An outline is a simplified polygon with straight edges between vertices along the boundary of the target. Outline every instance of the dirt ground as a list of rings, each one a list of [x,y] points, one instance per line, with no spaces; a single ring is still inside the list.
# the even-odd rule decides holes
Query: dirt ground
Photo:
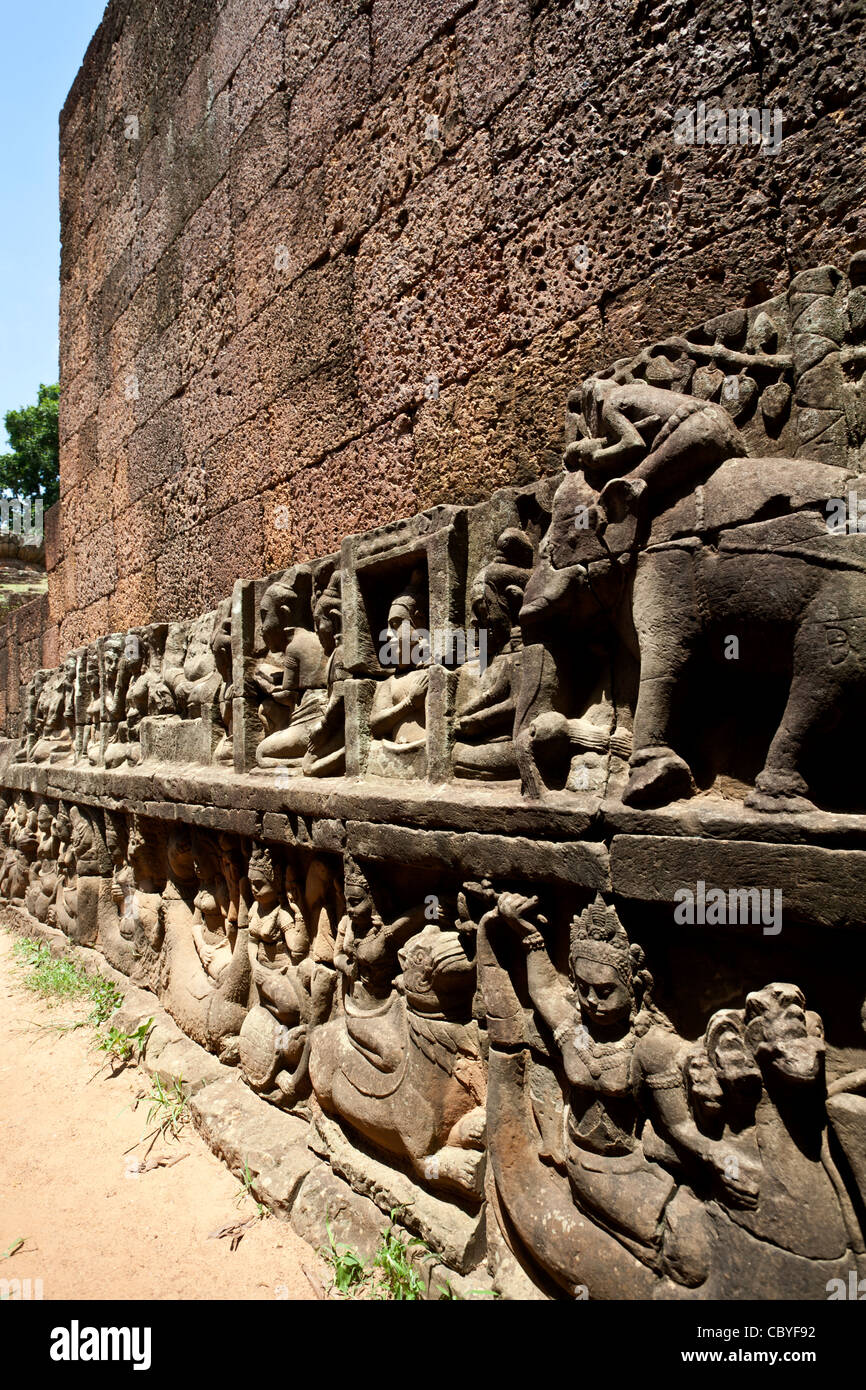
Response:
[[[149,1129],[146,1103],[135,1104],[137,1094],[150,1090],[150,1078],[133,1067],[111,1079],[106,1069],[91,1080],[105,1058],[93,1050],[93,1030],[86,1026],[63,1034],[56,1026],[87,1014],[66,1002],[51,1006],[23,987],[24,972],[12,959],[13,936],[0,930],[0,1279],[41,1279],[44,1299],[321,1299],[328,1271],[318,1255],[284,1222],[272,1217],[253,1225],[233,1252],[228,1238],[209,1239],[210,1232],[255,1215],[256,1205],[188,1124],[177,1140],[156,1140],[151,1155],[186,1154],[182,1161],[139,1174],[133,1170],[147,1147],[140,1142]],[[25,1245],[9,1259],[1,1256],[21,1236]]]

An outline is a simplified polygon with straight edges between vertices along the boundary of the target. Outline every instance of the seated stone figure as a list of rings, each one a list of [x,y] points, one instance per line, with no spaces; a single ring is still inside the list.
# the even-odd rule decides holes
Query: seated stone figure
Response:
[[[172,693],[177,715],[184,719],[194,719],[200,716],[202,709],[210,706],[220,682],[210,644],[213,630],[214,614],[209,613],[188,622],[171,623],[167,634],[163,662],[163,677]]]
[[[221,603],[215,613],[210,645],[215,665],[220,681],[214,697],[215,709],[219,719],[219,735],[211,757],[214,763],[233,766],[234,755],[233,742],[233,710],[234,688],[233,684],[232,625],[231,600],[227,599]]]
[[[454,725],[455,741],[452,755],[454,776],[487,780],[507,780],[519,776],[513,736],[518,694],[522,638],[517,620],[533,560],[531,539],[516,528],[508,528],[498,537],[494,558],[480,569],[473,582],[470,595],[473,631],[486,633],[486,666],[481,670],[477,658],[461,670],[457,698],[457,712]]]
[[[35,672],[27,685],[22,712],[21,743],[14,756],[14,762],[30,761],[44,722],[45,710],[42,698],[46,685],[53,673],[48,670],[42,669]]]
[[[304,775],[320,777],[342,775],[345,770],[345,716],[344,691],[345,673],[342,663],[341,629],[342,625],[341,582],[340,570],[336,569],[327,586],[316,602],[313,615],[315,631],[327,659],[326,680],[327,700],[318,720],[311,729],[308,748],[302,764]]]
[[[268,653],[257,664],[248,681],[248,696],[258,702],[258,712],[266,734],[256,750],[257,764],[262,767],[281,767],[300,770],[314,729],[320,720],[327,698],[327,657],[318,636],[307,626],[312,577],[308,566],[297,566],[267,588],[261,600],[261,631]]]
[[[797,1288],[808,1297],[863,1246],[843,1184],[823,1140],[823,1030],[794,985],[773,984],[748,996],[744,1011],[725,1010],[711,1020],[701,1046],[686,1043],[653,1001],[653,981],[640,948],[630,944],[616,914],[600,898],[572,921],[570,958],[572,989],[553,966],[535,899],[505,892],[479,922],[478,959],[491,1039],[488,1114],[489,1148],[499,1199],[521,1238],[544,1269],[565,1287],[586,1284],[600,1297],[683,1297],[690,1288],[711,1299],[732,1286],[740,1296],[765,1297],[767,1287]],[[526,1019],[510,976],[500,964],[504,933],[516,936],[525,951],[528,995],[549,1033],[566,1081],[560,1145],[569,1191],[542,1160],[543,1141],[531,1111],[532,1063],[526,1044]],[[809,1210],[816,1218],[802,1223],[795,1213]]]
[[[583,384],[580,422],[586,436],[568,445],[564,459],[566,469],[580,468],[600,490],[599,505],[605,515],[611,503],[616,513],[622,497],[639,498],[647,488],[658,508],[658,498],[686,485],[696,484],[727,458],[748,456],[746,444],[723,405],[649,384],[616,367],[609,376],[590,376]]]
[[[89,647],[83,661],[82,684],[83,718],[77,722],[76,739],[76,758],[85,758],[94,765],[99,765],[102,755],[101,739],[102,705],[100,672],[98,647],[94,646]]]
[[[377,683],[369,718],[370,742],[366,771],[370,776],[423,778],[427,768],[426,703],[429,680],[428,619],[423,576],[417,572],[390,604],[386,629],[382,635],[384,664],[396,670]]]
[[[77,664],[77,655],[70,654],[59,669],[51,674],[44,684],[37,706],[36,719],[38,737],[29,754],[31,761],[55,764],[72,760],[74,750],[75,716],[74,704]]]
[[[104,750],[105,767],[134,766],[141,761],[140,730],[141,720],[147,716],[167,716],[175,711],[174,696],[162,672],[166,625],[155,625],[149,628],[135,630],[126,635],[116,678],[114,705],[117,713],[121,713],[121,692],[123,692],[122,708],[123,718],[118,722],[114,737]]]

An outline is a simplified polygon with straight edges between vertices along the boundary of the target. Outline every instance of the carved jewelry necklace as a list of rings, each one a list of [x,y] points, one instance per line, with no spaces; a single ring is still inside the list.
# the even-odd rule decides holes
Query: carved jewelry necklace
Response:
[[[623,1055],[633,1050],[635,1043],[635,1034],[633,1020],[626,1034],[620,1039],[608,1042],[598,1041],[592,1038],[583,1025],[579,1025],[574,1037],[574,1047],[593,1079],[599,1079],[603,1073],[617,1066],[621,1062]]]

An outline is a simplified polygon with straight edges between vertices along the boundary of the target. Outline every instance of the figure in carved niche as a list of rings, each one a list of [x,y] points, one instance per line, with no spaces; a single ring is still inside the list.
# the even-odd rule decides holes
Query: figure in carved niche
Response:
[[[26,910],[40,922],[47,923],[48,913],[55,899],[58,883],[58,841],[55,833],[54,816],[48,802],[41,802],[37,812],[37,840],[36,861],[31,867],[29,884],[26,891],[25,902]]]
[[[36,721],[38,737],[29,755],[33,762],[46,762],[55,764],[69,760],[73,754],[75,725],[74,700],[77,665],[77,655],[69,654],[59,670],[52,672],[42,688],[37,704]]]
[[[848,470],[801,459],[730,457],[737,440],[724,420],[704,403],[667,434],[665,425],[653,437],[652,447],[641,446],[641,418],[621,451],[583,423],[587,436],[568,452],[569,468],[578,461],[579,471],[567,472],[554,498],[551,523],[527,588],[521,618],[527,641],[551,644],[566,630],[579,642],[605,627],[617,644],[617,660],[636,660],[639,677],[634,701],[634,742],[623,800],[633,805],[657,805],[693,793],[692,768],[676,747],[678,714],[696,658],[725,663],[725,634],[738,633],[740,669],[789,679],[787,703],[746,804],[764,810],[812,808],[801,765],[818,729],[866,685],[866,655],[858,619],[866,599],[864,537],[829,535],[824,500],[862,486]],[[529,687],[522,702],[520,746],[525,787],[538,794],[540,753],[551,731],[559,739],[563,731]],[[608,481],[600,492],[596,458],[610,466],[609,447],[615,461],[634,464],[626,477]],[[649,387],[626,382],[639,404]],[[622,400],[614,393],[613,422],[622,414]]]
[[[167,854],[169,872],[162,902],[164,942],[160,968],[160,998],[185,1033],[229,1063],[238,1060],[238,1038],[249,1003],[250,978],[247,928],[241,923],[233,924],[230,917],[231,897],[226,878],[225,850],[207,834],[197,830],[193,838],[185,828],[177,827],[169,834]]]
[[[82,688],[83,717],[76,728],[76,758],[85,758],[95,766],[100,762],[102,753],[101,742],[102,705],[99,654],[96,647],[89,647],[83,659]]]
[[[478,1200],[482,1193],[485,1085],[479,1032],[470,1014],[476,973],[462,933],[425,921],[423,909],[415,909],[387,925],[374,906],[368,882],[357,864],[347,857],[345,890],[347,915],[339,930],[335,962],[340,976],[341,1013],[313,1034],[310,1071],[317,1102],[382,1150],[408,1161],[417,1175],[431,1186]]]
[[[172,694],[177,715],[183,719],[197,719],[203,710],[211,706],[221,678],[216,670],[211,644],[215,614],[209,613],[189,622],[171,624],[167,635],[163,659],[163,677]]]
[[[318,636],[308,626],[312,576],[308,566],[297,566],[267,588],[262,598],[260,607],[262,636],[268,654],[258,662],[250,678],[250,697],[258,701],[258,711],[266,736],[256,749],[257,765],[300,770],[312,732],[320,720],[327,698],[328,660]]]
[[[423,573],[417,570],[389,605],[384,652],[395,672],[377,683],[370,713],[370,745],[366,770],[370,776],[423,777],[426,772],[426,704],[429,679],[429,644],[426,588]]]
[[[513,736],[521,671],[522,639],[517,620],[534,557],[530,538],[517,528],[509,528],[500,534],[493,559],[482,567],[474,579],[470,594],[472,630],[486,633],[486,665],[482,670],[477,659],[461,668],[457,697],[457,712],[454,724],[455,743],[452,756],[454,776],[487,780],[509,780],[519,775]]]
[[[685,1297],[692,1288],[711,1298],[734,1286],[740,1296],[766,1297],[777,1286],[815,1297],[817,1287],[862,1248],[853,1209],[826,1145],[822,1029],[795,986],[775,984],[749,995],[743,1012],[725,1010],[711,1020],[701,1045],[687,1044],[652,1000],[653,983],[639,947],[630,945],[614,911],[599,900],[572,922],[570,991],[548,954],[535,898],[501,893],[479,923],[479,965],[491,1040],[488,1116],[490,1154],[499,1199],[517,1234],[543,1271],[568,1290],[584,1283],[596,1297]],[[560,1157],[569,1189],[542,1160],[544,1144],[533,1109],[532,1061],[527,1047],[525,1016],[500,956],[511,933],[526,951],[526,977],[531,1000],[550,1031],[565,1081]],[[817,1225],[797,1220],[803,1207],[822,1213]]]
[[[217,764],[232,765],[234,757],[233,742],[233,700],[234,696],[232,640],[231,629],[232,624],[231,599],[220,604],[215,614],[210,646],[220,683],[215,693],[215,706],[219,719],[220,732],[212,754],[212,761]]]
[[[284,899],[280,894],[274,862],[268,850],[257,848],[250,861],[248,874],[253,903],[249,916],[249,950],[255,1001],[244,1021],[240,1036],[240,1064],[249,1086],[276,1103],[287,1107],[295,1105],[309,1094],[309,1056],[313,1029],[328,1017],[333,996],[334,973],[313,957],[302,891],[291,865],[286,868]]]
[[[140,720],[149,715],[170,715],[174,710],[174,696],[162,673],[164,648],[167,629],[162,625],[130,632],[124,638],[123,652],[117,670],[111,707],[116,725],[115,733],[104,754],[105,766],[137,765],[141,758],[140,737]]]
[[[22,713],[21,736],[21,744],[14,756],[14,762],[30,761],[40,733],[44,716],[41,704],[42,695],[46,685],[53,673],[48,670],[41,669],[36,671],[26,687]]]
[[[341,577],[339,568],[334,571],[327,586],[316,602],[313,615],[316,634],[327,659],[326,680],[327,700],[319,718],[311,729],[308,746],[302,765],[304,775],[317,777],[340,776],[345,772],[345,715],[344,692],[345,673],[342,663],[342,628]]]

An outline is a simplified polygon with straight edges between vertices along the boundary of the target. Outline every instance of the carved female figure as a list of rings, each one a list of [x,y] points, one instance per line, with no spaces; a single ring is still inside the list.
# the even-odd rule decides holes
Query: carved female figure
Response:
[[[462,670],[458,689],[453,766],[455,776],[488,780],[517,778],[518,770],[513,737],[519,683],[522,642],[518,619],[523,593],[532,568],[533,552],[529,538],[516,528],[509,528],[498,537],[495,557],[476,574],[470,596],[473,630],[486,633],[488,664],[481,670],[475,660]]]
[[[426,599],[421,574],[414,574],[410,582],[391,602],[385,634],[387,654],[396,671],[377,684],[370,714],[370,746],[367,767],[368,775],[419,777],[426,772],[426,702],[429,679]]]
[[[333,988],[333,973],[312,961],[310,936],[302,905],[302,891],[290,865],[285,874],[285,907],[281,900],[273,860],[267,850],[256,850],[250,861],[248,876],[253,903],[249,916],[249,956],[257,1004],[246,1017],[240,1036],[241,1068],[250,1086],[282,1105],[292,1105],[308,1094],[311,1029],[327,1015]]]
[[[342,661],[341,631],[342,617],[340,572],[338,568],[316,603],[313,614],[315,630],[327,659],[326,676],[327,700],[318,720],[311,729],[308,749],[303,761],[303,773],[308,776],[340,776],[345,770],[345,714],[343,690],[345,677]]]
[[[46,922],[49,909],[54,901],[58,885],[57,842],[54,832],[54,818],[47,802],[42,802],[37,813],[37,826],[38,836],[37,859],[31,871],[31,880],[26,892],[25,903],[27,910],[39,921]]]
[[[757,1196],[757,1171],[749,1154],[700,1133],[688,1108],[683,1077],[684,1043],[652,1000],[652,980],[639,947],[630,944],[613,910],[599,900],[573,921],[570,958],[574,990],[570,989],[551,962],[538,924],[530,918],[538,900],[505,892],[478,926],[483,935],[498,918],[519,938],[526,952],[527,985],[534,1005],[551,1030],[569,1087],[562,1119],[565,1164],[576,1205],[644,1264],[680,1284],[699,1285],[709,1273],[710,1243],[702,1206],[687,1187],[678,1187],[679,1170],[700,1174],[728,1205],[754,1206]],[[497,1010],[496,990],[489,990],[488,1009]]]

